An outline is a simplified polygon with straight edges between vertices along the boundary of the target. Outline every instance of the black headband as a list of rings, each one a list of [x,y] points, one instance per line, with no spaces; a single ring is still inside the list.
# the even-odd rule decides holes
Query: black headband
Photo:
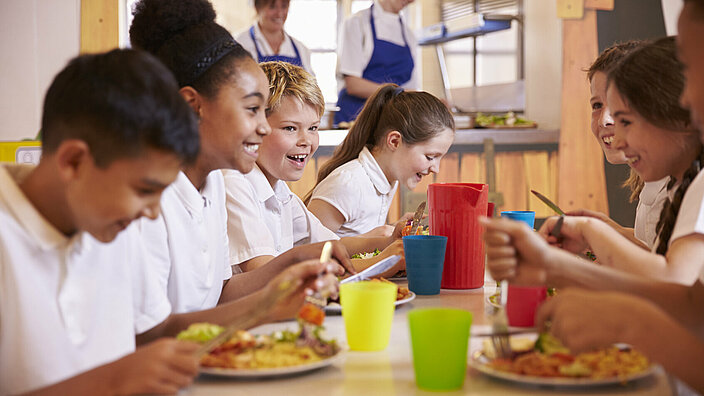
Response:
[[[188,67],[183,69],[178,78],[182,85],[190,85],[195,81],[213,65],[236,48],[239,45],[229,34],[225,34],[213,42],[209,47],[204,50],[196,57],[195,56],[196,61]]]

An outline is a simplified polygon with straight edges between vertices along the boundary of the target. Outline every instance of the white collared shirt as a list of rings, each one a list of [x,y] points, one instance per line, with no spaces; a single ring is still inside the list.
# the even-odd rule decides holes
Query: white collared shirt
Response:
[[[338,91],[344,88],[344,75],[362,77],[364,71],[371,59],[374,48],[373,37],[370,22],[371,7],[356,13],[345,21],[341,30],[338,46],[338,60],[336,77],[338,81]],[[376,0],[373,9],[377,39],[387,41],[397,45],[404,46],[404,34],[416,66],[418,65],[417,54],[417,41],[407,22],[403,20],[404,31],[403,35],[399,21],[401,15],[384,11]],[[419,66],[414,68],[411,79],[401,86],[406,89],[413,90],[419,89]]]
[[[276,256],[298,245],[339,239],[335,234],[324,226],[305,206],[299,197],[292,193],[286,183],[280,180],[272,187],[259,167],[255,165],[254,169],[245,175],[233,170],[223,170],[227,192],[228,230],[231,263],[235,265],[261,255]]]
[[[113,242],[104,244],[82,231],[68,238],[46,220],[19,189],[18,185],[34,168],[30,165],[2,165],[0,172],[0,395],[20,393],[56,383],[98,366],[115,360],[135,350],[135,334],[143,332],[163,321],[171,311],[166,297],[149,293],[155,280],[150,272],[138,231],[133,224],[119,234]]]
[[[303,43],[284,32],[284,40],[280,47],[278,54],[274,52],[258,26],[258,23],[254,23],[254,36],[260,51],[263,56],[270,56],[277,55],[295,58],[296,54],[293,45],[294,43],[301,57],[302,67],[313,76],[314,74],[311,64],[311,51]],[[249,28],[236,35],[235,40],[243,46],[252,56],[258,63],[258,58],[256,48],[250,35]]]
[[[664,204],[668,197],[667,190],[667,184],[670,180],[668,176],[662,179],[654,182],[646,182],[640,193],[636,211],[634,230],[634,236],[643,242],[652,249],[655,243],[657,236],[657,232],[656,227]]]
[[[358,158],[340,166],[331,173],[314,189],[311,200],[318,199],[325,201],[337,209],[344,216],[344,222],[341,227],[336,233],[339,237],[353,236],[365,233],[379,226],[386,224],[388,213],[398,186],[398,181],[391,185],[377,162],[369,150],[365,147],[360,153]]]
[[[220,171],[213,171],[207,177],[202,191],[198,191],[183,172],[179,172],[177,179],[164,192],[161,199],[161,214],[157,220],[143,219],[140,224],[144,240],[150,254],[154,259],[161,286],[161,293],[166,293],[175,313],[182,313],[208,309],[216,306],[222,293],[223,281],[230,279],[232,272],[229,262],[228,249],[224,183]]]

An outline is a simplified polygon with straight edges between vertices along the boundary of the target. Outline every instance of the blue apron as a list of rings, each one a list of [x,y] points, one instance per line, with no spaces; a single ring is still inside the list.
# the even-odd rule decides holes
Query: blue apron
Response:
[[[372,6],[370,8],[370,21],[374,46],[372,56],[363,73],[362,78],[381,84],[386,83],[393,83],[401,85],[409,81],[412,76],[414,65],[413,58],[405,36],[405,30],[399,17],[404,43],[404,47],[387,41],[377,39]],[[349,94],[346,89],[342,89],[339,94],[337,105],[340,109],[335,115],[334,122],[335,126],[341,122],[348,122],[355,119],[367,100]]]
[[[255,47],[257,54],[257,59],[258,63],[269,61],[281,61],[289,63],[298,66],[303,67],[300,55],[298,50],[293,40],[291,38],[291,43],[295,52],[296,57],[290,57],[278,55],[263,56],[257,44],[254,33],[254,27],[252,26],[249,30],[250,35]]]

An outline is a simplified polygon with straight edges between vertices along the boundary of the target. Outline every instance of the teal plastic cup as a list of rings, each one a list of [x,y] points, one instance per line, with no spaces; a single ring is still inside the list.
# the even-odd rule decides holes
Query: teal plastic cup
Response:
[[[439,294],[441,286],[446,248],[448,238],[446,236],[428,235],[412,235],[402,237],[403,242],[409,291],[410,290],[419,295],[434,295]]]
[[[417,387],[426,390],[443,391],[459,389],[463,387],[466,374],[469,334],[472,318],[471,312],[452,308],[428,308],[424,309],[415,309],[408,313],[408,317],[412,348],[413,362]]]
[[[535,216],[535,211],[501,211],[501,217],[508,218],[514,220],[523,222],[527,224],[532,228],[534,228]]]

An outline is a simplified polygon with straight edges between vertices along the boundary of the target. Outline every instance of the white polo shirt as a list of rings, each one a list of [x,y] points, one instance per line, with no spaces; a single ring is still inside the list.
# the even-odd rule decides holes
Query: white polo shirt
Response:
[[[302,67],[313,76],[314,74],[311,64],[311,51],[303,43],[286,33],[284,40],[280,47],[278,54],[275,53],[263,35],[257,23],[254,23],[254,36],[260,51],[263,56],[267,56],[280,55],[295,58],[296,54],[293,45],[294,43],[301,57]],[[252,56],[258,62],[257,52],[254,42],[251,38],[249,28],[241,32],[235,37],[236,41],[242,45]]]
[[[370,22],[371,7],[356,13],[345,21],[341,30],[338,46],[338,60],[336,77],[338,81],[338,91],[344,88],[344,75],[362,77],[363,73],[371,58],[374,48],[373,37]],[[387,41],[400,46],[405,45],[400,22],[401,15],[384,11],[380,4],[375,0],[373,9],[377,39]],[[404,19],[403,24],[405,37],[415,64],[411,79],[402,85],[405,89],[414,90],[419,89],[419,63],[417,57],[417,40]]]
[[[671,236],[669,243],[671,245],[676,239],[693,234],[704,234],[704,172],[700,172],[691,183],[683,198]]]
[[[164,192],[161,201],[161,216],[156,220],[143,219],[140,224],[145,244],[154,260],[161,287],[161,292],[167,294],[175,313],[189,312],[212,308],[216,306],[222,293],[223,281],[231,278],[232,271],[229,263],[224,183],[221,171],[213,171],[207,176],[204,188],[199,192],[182,171],[177,178]]]
[[[155,280],[149,271],[144,250],[134,224],[121,232],[113,242],[105,244],[82,232],[68,238],[47,221],[26,198],[17,184],[31,172],[33,165],[0,165],[0,395],[20,393],[56,383],[98,366],[115,360],[135,350],[135,334],[143,332],[162,322],[170,313],[169,301],[163,296],[149,292]]]
[[[398,181],[391,185],[377,162],[369,150],[365,147],[360,153],[358,158],[340,166],[329,175],[314,189],[311,200],[320,199],[330,204],[338,210],[344,217],[344,222],[341,227],[336,233],[339,237],[353,236],[365,233],[379,226],[386,224],[388,213],[398,186]]]
[[[254,169],[246,175],[234,170],[223,170],[227,192],[228,230],[231,263],[235,265],[261,255],[276,256],[298,245],[339,239],[336,235],[322,224],[305,206],[299,197],[292,193],[286,183],[280,180],[272,187],[259,167],[255,165]]]
[[[656,227],[664,204],[668,196],[667,189],[667,183],[671,180],[667,177],[654,182],[646,182],[642,190],[639,195],[639,200],[637,205],[634,228],[634,236],[645,243],[649,248],[653,248],[657,235]]]

